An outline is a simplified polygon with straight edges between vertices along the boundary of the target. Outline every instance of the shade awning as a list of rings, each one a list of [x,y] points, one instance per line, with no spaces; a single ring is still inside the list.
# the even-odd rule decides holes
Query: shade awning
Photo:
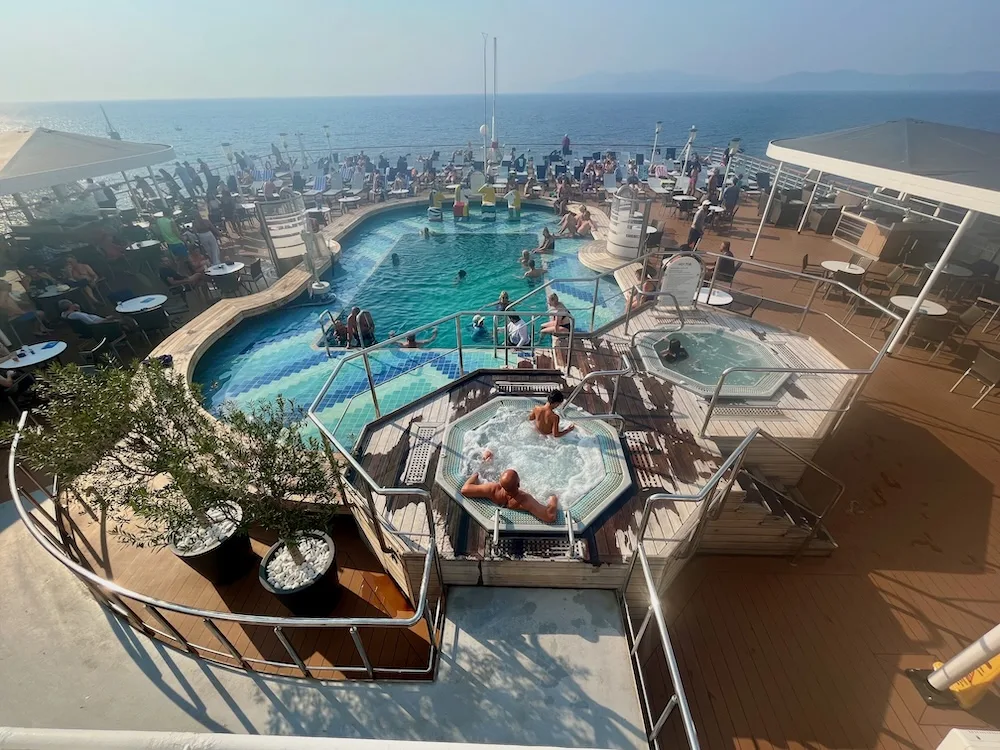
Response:
[[[55,185],[158,164],[175,158],[173,148],[167,145],[122,141],[40,128],[25,131],[12,131],[0,133],[0,195],[48,188]]]
[[[907,119],[799,138],[772,141],[767,148],[767,156],[779,161],[948,204],[1000,217],[1000,133]]]

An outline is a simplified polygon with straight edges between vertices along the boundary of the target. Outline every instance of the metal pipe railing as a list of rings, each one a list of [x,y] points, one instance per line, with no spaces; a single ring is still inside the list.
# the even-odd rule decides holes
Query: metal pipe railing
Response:
[[[311,672],[358,671],[356,667],[332,665],[305,669],[294,646],[281,632],[281,628],[411,628],[427,618],[430,577],[438,555],[433,537],[425,552],[424,566],[414,614],[407,618],[384,618],[364,617],[342,618],[318,617],[285,617],[245,614],[202,609],[164,600],[135,591],[98,575],[69,556],[65,547],[59,544],[47,530],[39,526],[32,513],[25,507],[22,490],[18,487],[15,472],[17,465],[17,451],[28,415],[25,411],[21,416],[11,444],[8,460],[8,488],[18,515],[33,538],[45,551],[75,575],[106,605],[144,631],[177,643],[178,647],[197,655],[207,654],[214,657],[234,658],[243,666],[299,667],[305,676],[313,676]],[[218,639],[229,653],[191,642],[164,616],[162,610],[212,623],[208,630],[218,636],[217,622],[231,622],[246,626],[265,626],[273,628],[292,658],[292,664],[245,657],[237,653],[230,640],[224,637]],[[440,626],[439,620],[428,633],[431,645],[429,664],[425,669],[379,668],[380,672],[396,676],[432,673],[435,659],[437,637]],[[139,603],[162,628],[156,628],[144,622],[121,599]],[[49,495],[54,503],[60,503],[57,497]]]
[[[331,358],[331,349],[329,341],[329,334],[324,322],[324,315],[329,316],[331,329],[335,324],[335,319],[332,313],[328,308],[321,311],[318,317],[318,321],[321,331],[327,357]]]

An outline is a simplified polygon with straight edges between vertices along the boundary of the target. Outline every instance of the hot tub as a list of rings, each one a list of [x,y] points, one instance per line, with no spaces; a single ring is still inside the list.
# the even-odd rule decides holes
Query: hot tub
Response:
[[[572,519],[575,533],[582,532],[631,487],[631,478],[620,439],[613,427],[600,420],[573,421],[586,413],[574,407],[559,410],[564,424],[576,424],[574,431],[559,439],[540,435],[527,417],[531,409],[543,403],[542,399],[519,397],[498,397],[453,422],[447,429],[443,441],[442,456],[437,466],[436,482],[483,527],[491,530],[498,512],[501,531],[523,533],[565,533],[568,512]],[[521,487],[543,502],[552,494],[558,495],[560,508],[555,523],[547,524],[522,511],[501,508],[486,500],[465,498],[460,491],[466,479],[477,470],[483,481],[495,481],[501,472],[509,468],[519,471]],[[487,447],[495,454],[492,461],[483,463],[481,456]]]
[[[717,326],[705,325],[691,325],[672,333],[650,333],[641,337],[637,343],[637,348],[646,369],[659,377],[705,396],[712,396],[723,372],[730,367],[783,368],[788,366],[766,343]],[[771,399],[789,377],[788,373],[741,372],[727,375],[720,393],[721,397],[750,399]],[[671,338],[678,339],[688,354],[688,358],[670,363],[663,359]]]

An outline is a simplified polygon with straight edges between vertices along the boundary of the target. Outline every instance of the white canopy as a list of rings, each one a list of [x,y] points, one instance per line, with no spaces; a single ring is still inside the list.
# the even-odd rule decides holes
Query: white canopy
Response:
[[[972,129],[909,119],[798,138],[772,141],[765,152],[772,159],[873,185],[1000,217],[1000,133]]]
[[[39,128],[26,131],[12,131],[0,133],[0,195],[48,188],[53,185],[149,166],[175,159],[173,148],[169,145],[128,142]]]

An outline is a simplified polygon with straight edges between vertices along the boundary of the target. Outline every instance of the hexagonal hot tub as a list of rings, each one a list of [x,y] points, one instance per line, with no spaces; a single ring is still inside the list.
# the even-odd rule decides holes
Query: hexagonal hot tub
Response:
[[[670,382],[678,384],[705,396],[712,396],[719,380],[726,369],[737,366],[779,368],[788,366],[767,344],[750,339],[717,326],[707,325],[690,325],[677,332],[667,333],[650,333],[641,337],[637,343],[637,349],[647,370]],[[771,399],[790,376],[786,373],[734,372],[725,378],[720,397]],[[671,338],[678,339],[688,354],[686,358],[668,363],[664,358]]]
[[[453,422],[446,431],[435,481],[484,528],[493,529],[494,516],[499,512],[501,531],[524,533],[563,533],[568,523],[564,513],[569,512],[574,522],[574,532],[582,532],[631,486],[631,478],[620,439],[612,427],[600,420],[573,421],[586,413],[572,406],[560,410],[564,422],[578,425],[572,432],[562,438],[542,437],[528,419],[530,409],[545,402],[541,399],[518,397],[498,397]],[[559,497],[560,510],[554,524],[546,524],[523,511],[501,508],[486,500],[465,498],[460,489],[471,474],[478,471],[484,481],[493,481],[507,468],[516,469],[521,477],[521,487],[542,501],[553,493]],[[494,460],[484,463],[480,456],[488,448],[494,452]]]

